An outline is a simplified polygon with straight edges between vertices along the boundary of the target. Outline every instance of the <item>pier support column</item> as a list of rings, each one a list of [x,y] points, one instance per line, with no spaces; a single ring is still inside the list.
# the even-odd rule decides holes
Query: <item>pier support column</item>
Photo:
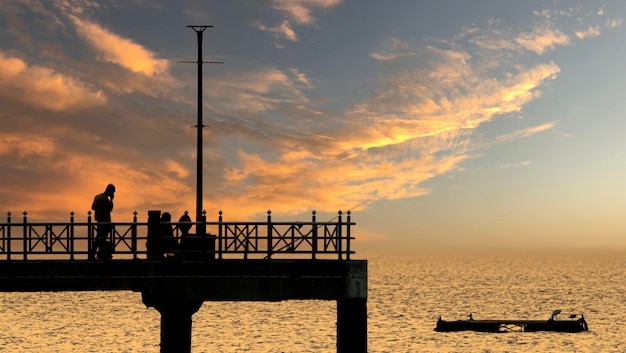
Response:
[[[192,316],[198,311],[203,302],[189,289],[194,287],[188,280],[184,280],[167,278],[172,272],[176,273],[175,262],[168,263],[163,257],[161,252],[159,235],[161,211],[152,209],[148,213],[147,255],[150,265],[149,274],[157,278],[147,282],[142,291],[142,301],[148,307],[153,307],[161,313],[161,353],[191,353]],[[164,275],[160,279],[159,275]]]
[[[351,298],[349,299],[341,299],[337,300],[337,353],[367,353],[367,313],[366,298],[359,298],[355,299]]]
[[[162,301],[154,307],[161,313],[161,344],[160,353],[191,353],[192,317],[202,305],[202,301],[186,300],[172,301],[174,302]]]
[[[367,283],[367,262],[346,262],[344,287],[343,296],[337,299],[337,353],[367,353],[367,294],[368,290]]]

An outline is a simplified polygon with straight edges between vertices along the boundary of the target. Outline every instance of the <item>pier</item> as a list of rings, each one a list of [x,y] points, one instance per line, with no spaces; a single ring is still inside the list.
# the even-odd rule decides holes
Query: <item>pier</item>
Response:
[[[78,222],[73,211],[68,222],[31,222],[26,211],[16,218],[9,212],[4,223],[0,223],[0,292],[55,291],[97,291],[128,290],[142,293],[143,303],[161,313],[161,352],[191,352],[192,317],[205,301],[280,301],[296,299],[333,300],[337,302],[337,353],[367,352],[367,260],[352,260],[351,240],[353,240],[351,214],[339,211],[335,220],[319,223],[313,210],[310,221],[276,222],[268,210],[266,220],[258,222],[227,222],[220,210],[216,222],[207,222],[204,211],[200,222],[188,222],[195,227],[195,234],[184,235],[178,222],[167,223],[173,230],[180,247],[168,253],[159,248],[161,210],[147,211],[147,222],[139,222],[135,211],[132,222],[111,222],[108,241],[113,245],[112,259],[93,259],[92,246],[98,226],[89,213],[85,222]]]

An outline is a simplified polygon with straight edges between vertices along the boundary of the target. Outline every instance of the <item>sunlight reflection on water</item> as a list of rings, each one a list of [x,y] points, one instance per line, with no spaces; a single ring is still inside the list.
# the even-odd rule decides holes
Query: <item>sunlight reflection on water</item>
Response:
[[[625,254],[585,255],[497,255],[375,255],[365,257],[369,262],[368,335],[369,352],[607,352],[625,353],[626,349],[626,286],[624,282]],[[160,316],[157,311],[143,306],[140,293],[124,292],[65,292],[61,293],[0,293],[2,301],[2,319],[0,329],[0,352],[102,352],[104,348],[108,352],[159,352]],[[335,352],[336,328],[336,303],[332,301],[288,301],[275,303],[259,302],[206,302],[193,318],[192,352],[268,352],[272,353]],[[561,309],[565,313],[584,313],[590,328],[589,332],[573,334],[543,332],[494,334],[469,332],[439,333],[433,331],[438,315],[450,320],[466,318],[470,311],[476,319],[546,319],[554,309]]]

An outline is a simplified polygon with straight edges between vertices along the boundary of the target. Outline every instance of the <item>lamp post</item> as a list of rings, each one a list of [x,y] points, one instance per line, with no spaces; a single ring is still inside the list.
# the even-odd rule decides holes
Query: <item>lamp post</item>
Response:
[[[197,63],[198,68],[197,73],[198,86],[197,93],[197,125],[194,127],[197,127],[197,169],[196,192],[196,222],[201,222],[203,218],[203,208],[202,204],[203,190],[203,134],[202,130],[204,126],[203,123],[203,105],[202,100],[203,96],[202,73],[202,64],[207,63],[223,64],[225,62],[209,61],[202,61],[202,47],[203,33],[206,28],[211,28],[214,26],[206,25],[189,25],[188,28],[192,28],[197,33],[198,56],[197,61],[179,61],[182,63]]]

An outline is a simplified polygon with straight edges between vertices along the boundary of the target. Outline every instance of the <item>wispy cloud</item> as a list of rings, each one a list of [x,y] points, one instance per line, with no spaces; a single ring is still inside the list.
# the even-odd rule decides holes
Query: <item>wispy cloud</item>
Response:
[[[506,169],[507,168],[518,168],[532,165],[532,161],[528,160],[524,161],[515,163],[508,163],[502,164],[501,163],[500,168]]]
[[[281,23],[274,25],[268,25],[259,21],[254,21],[253,26],[262,31],[267,32],[272,34],[276,40],[274,45],[279,48],[284,48],[283,39],[292,42],[296,42],[299,40],[296,32],[294,29],[294,24],[298,26],[316,26],[316,18],[312,15],[316,11],[326,11],[341,4],[341,0],[301,0],[297,1],[283,0],[271,0],[271,7],[287,16]]]
[[[229,75],[215,80],[207,91],[210,96],[221,101],[221,109],[227,111],[236,111],[247,114],[258,113],[274,109],[283,104],[302,104],[308,101],[302,89],[311,87],[305,75],[295,71],[295,77],[291,77],[288,73],[275,69],[264,69],[254,72],[244,72]]]
[[[542,28],[538,27],[531,32],[523,33],[516,37],[516,41],[519,45],[528,50],[534,51],[538,54],[542,54],[548,50],[554,49],[557,45],[567,45],[570,41],[569,37],[559,30],[548,27],[544,27]]]
[[[380,61],[386,61],[398,59],[399,57],[406,56],[412,56],[416,54],[413,47],[407,42],[395,37],[390,37],[381,44],[380,50],[372,53],[369,55],[373,58]]]
[[[305,25],[310,25],[315,23],[315,18],[312,13],[316,10],[326,10],[334,7],[340,4],[342,0],[301,0],[297,1],[285,0],[272,0],[272,6],[277,10],[285,13],[298,24]]]
[[[607,28],[611,28],[611,29],[620,27],[622,22],[622,19],[614,19],[610,20],[607,20],[605,24],[606,29]]]
[[[498,136],[497,138],[492,141],[495,143],[502,143],[511,141],[517,139],[531,136],[538,133],[554,128],[557,124],[559,122],[553,121],[547,123],[536,126],[534,126]]]
[[[155,54],[142,46],[130,40],[115,34],[97,24],[82,19],[72,15],[70,17],[75,25],[78,33],[83,38],[97,51],[99,60],[116,64],[135,73],[139,73],[148,76],[167,74],[169,67],[168,61],[164,59],[157,59]]]
[[[583,39],[589,37],[596,37],[601,35],[601,34],[599,26],[590,26],[587,30],[583,31],[576,31],[576,35],[579,39]]]
[[[298,37],[287,20],[284,20],[282,23],[276,26],[268,26],[259,22],[258,21],[254,23],[255,27],[262,31],[271,33],[278,39],[286,39],[290,41],[294,42],[298,41]]]

